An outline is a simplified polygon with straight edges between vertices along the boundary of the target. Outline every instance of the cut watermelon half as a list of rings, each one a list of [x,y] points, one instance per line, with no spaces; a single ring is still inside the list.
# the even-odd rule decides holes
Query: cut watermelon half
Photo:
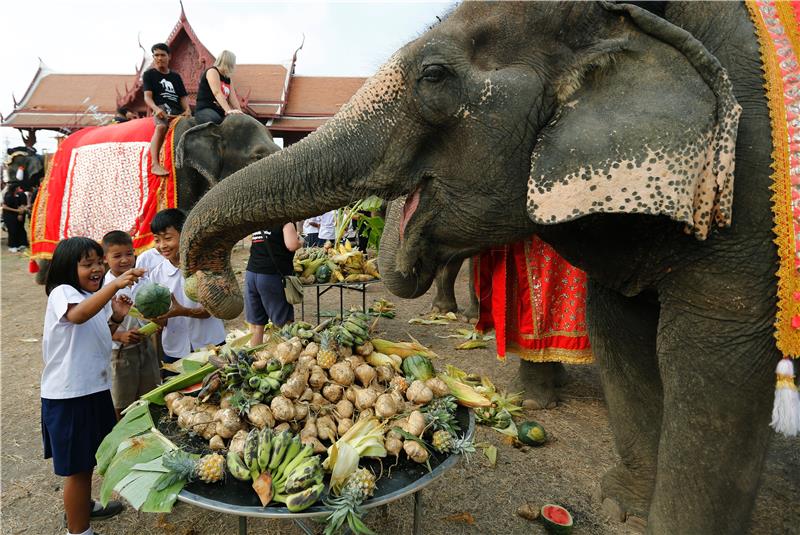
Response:
[[[564,508],[558,505],[552,504],[547,504],[542,507],[540,518],[544,524],[548,532],[560,535],[566,535],[572,532],[573,520],[572,515]]]
[[[200,391],[201,390],[203,385],[202,382],[198,382],[198,383],[188,386],[182,389],[181,389],[177,391],[184,394],[188,394]]]

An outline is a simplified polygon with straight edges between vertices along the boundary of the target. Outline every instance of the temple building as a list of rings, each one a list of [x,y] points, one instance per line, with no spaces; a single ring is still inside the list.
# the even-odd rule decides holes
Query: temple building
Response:
[[[2,126],[19,129],[26,145],[32,148],[36,141],[36,131],[47,129],[69,134],[83,127],[110,123],[119,107],[124,106],[142,116],[149,114],[144,101],[141,74],[151,65],[146,55],[135,74],[64,74],[52,72],[42,62],[21,100],[14,99],[14,109],[7,117],[0,116]],[[243,110],[267,126],[274,138],[283,138],[284,147],[298,141],[320,126],[337,112],[364,83],[365,78],[300,76],[294,74],[297,55],[297,50],[288,64],[237,64],[233,79]],[[215,58],[197,37],[181,6],[181,16],[166,41],[171,51],[170,69],[180,73],[189,94],[190,104],[194,106],[199,80],[205,70],[213,65]]]

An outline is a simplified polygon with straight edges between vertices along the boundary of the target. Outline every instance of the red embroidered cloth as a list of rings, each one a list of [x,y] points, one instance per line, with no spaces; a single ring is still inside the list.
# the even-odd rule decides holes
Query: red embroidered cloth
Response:
[[[104,234],[112,230],[124,230],[132,235],[136,252],[149,248],[154,240],[150,230],[150,222],[157,211],[178,206],[172,162],[174,153],[173,138],[174,126],[178,121],[173,121],[162,149],[162,162],[171,173],[164,178],[150,173],[149,147],[154,128],[152,118],[145,118],[114,125],[84,128],[63,140],[53,158],[47,177],[41,187],[32,211],[31,232],[32,236],[31,257],[37,259],[50,259],[59,240],[75,236],[86,236],[99,241]]]
[[[476,257],[474,264],[476,291],[480,301],[480,315],[476,329],[483,331],[495,329],[498,358],[505,359],[506,352],[511,351],[526,360],[540,362],[587,363],[593,359],[586,330],[585,311],[586,275],[561,258],[548,244],[534,236],[529,239],[491,249]]]

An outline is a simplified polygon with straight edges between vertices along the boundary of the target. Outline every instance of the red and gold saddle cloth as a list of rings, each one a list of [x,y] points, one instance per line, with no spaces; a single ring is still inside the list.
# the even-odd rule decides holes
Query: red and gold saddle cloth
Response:
[[[31,255],[33,259],[50,259],[59,240],[75,236],[86,236],[99,241],[105,233],[114,230],[124,230],[133,237],[136,253],[152,247],[153,237],[150,231],[150,221],[160,209],[177,207],[177,196],[173,166],[174,145],[173,141],[174,127],[177,121],[172,122],[162,149],[162,161],[170,173],[164,177],[150,173],[149,145],[155,128],[151,117],[113,125],[84,128],[64,139],[60,144],[35,201],[31,224]]]
[[[592,362],[592,355],[586,330],[585,312],[586,274],[570,264],[556,253],[548,244],[534,236],[529,239],[491,249],[476,257],[473,268],[476,292],[480,302],[480,315],[476,329],[483,331],[495,329],[498,358],[504,359],[508,350],[524,359],[535,362],[559,362],[575,364]]]

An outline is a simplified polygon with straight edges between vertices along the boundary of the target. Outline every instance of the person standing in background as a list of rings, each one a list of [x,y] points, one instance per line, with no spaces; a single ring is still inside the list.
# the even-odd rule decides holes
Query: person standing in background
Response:
[[[320,245],[319,240],[319,233],[321,216],[314,216],[304,220],[302,229],[305,243],[305,247],[316,247]]]

